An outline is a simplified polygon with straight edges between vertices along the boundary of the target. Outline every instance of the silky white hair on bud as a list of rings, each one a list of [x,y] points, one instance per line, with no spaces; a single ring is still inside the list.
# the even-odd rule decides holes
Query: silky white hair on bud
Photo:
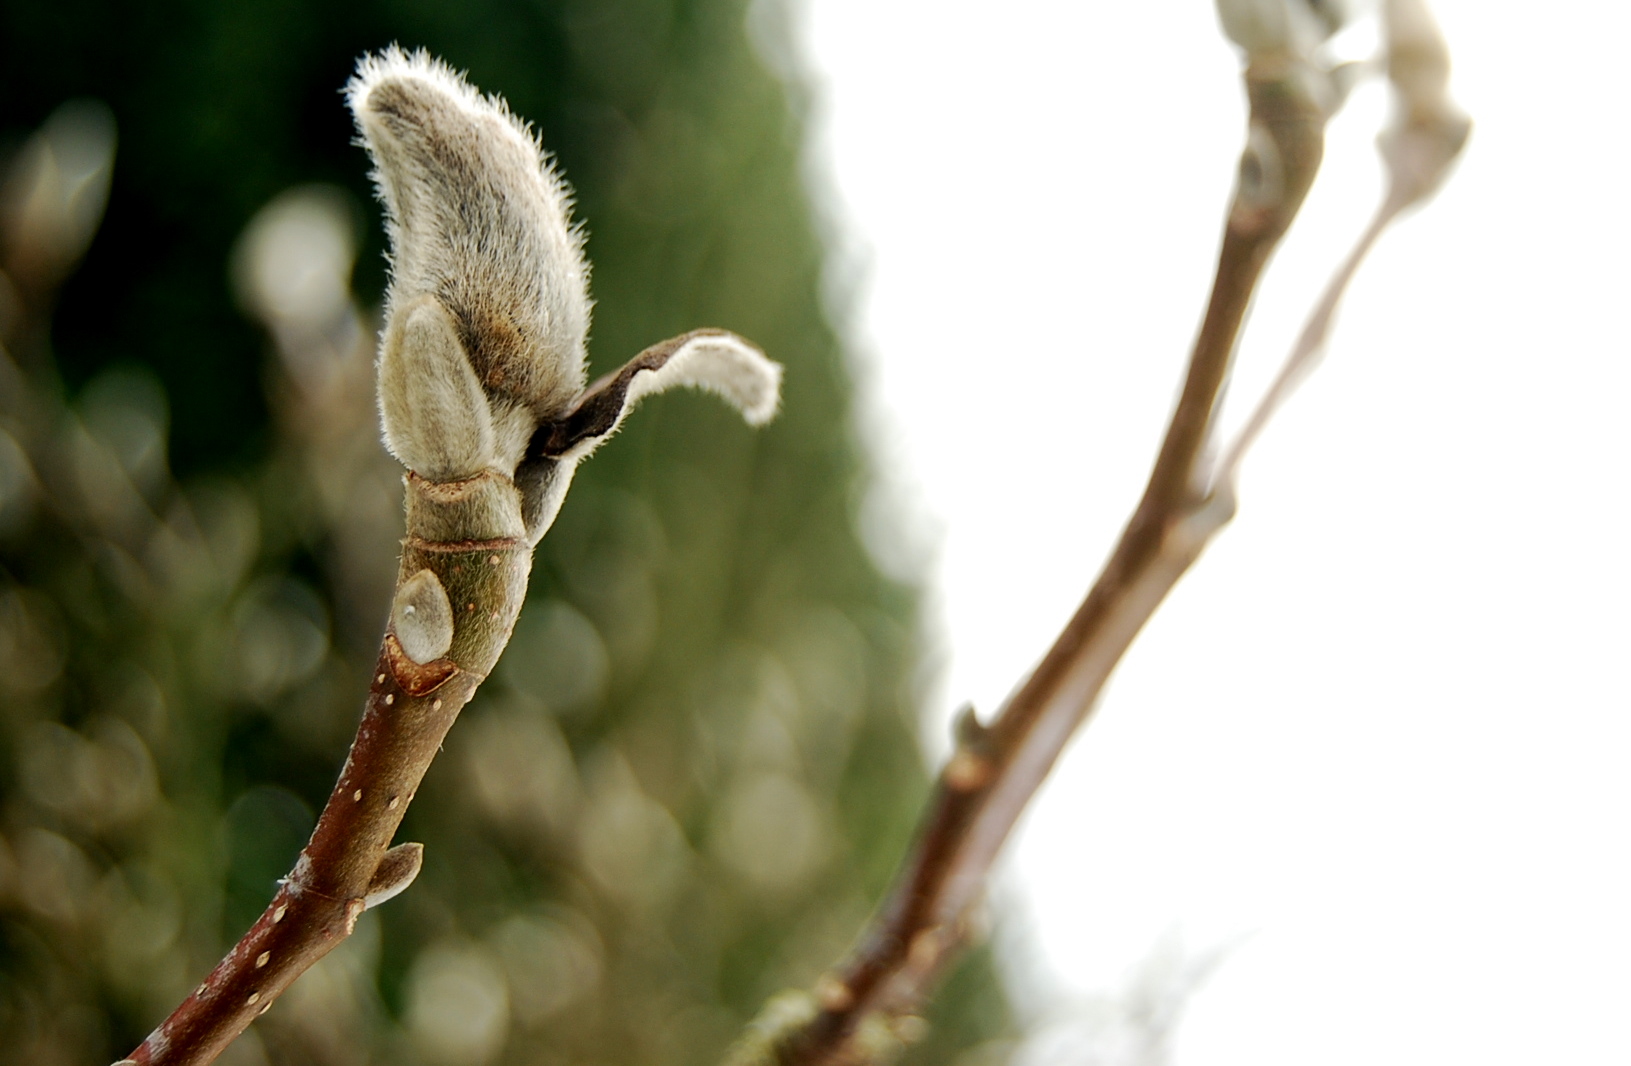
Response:
[[[450,453],[507,472],[513,471],[537,422],[567,409],[585,383],[585,346],[591,311],[581,233],[570,221],[570,193],[532,133],[497,99],[482,96],[450,68],[421,51],[411,54],[394,47],[363,59],[347,88],[347,99],[375,165],[374,178],[387,212],[392,258],[386,305],[387,337],[398,318],[432,300],[444,310],[463,349],[463,358],[487,399],[494,436],[492,454]],[[433,473],[415,466],[416,459],[443,446],[419,438],[433,423],[402,424],[396,417],[402,409],[424,403],[446,410],[466,407],[465,395],[439,401],[423,395],[449,379],[441,373],[416,382],[411,362],[393,383],[406,389],[393,397],[381,383],[386,443],[412,470],[434,479],[474,475],[482,467]]]

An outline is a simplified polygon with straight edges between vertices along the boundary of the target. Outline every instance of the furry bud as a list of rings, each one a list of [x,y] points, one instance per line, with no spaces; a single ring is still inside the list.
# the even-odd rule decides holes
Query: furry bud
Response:
[[[375,165],[374,177],[388,216],[392,263],[381,370],[382,415],[387,445],[411,469],[432,481],[468,477],[487,467],[512,473],[537,423],[568,408],[585,383],[585,342],[591,313],[581,235],[570,220],[570,194],[532,133],[499,100],[482,96],[442,62],[394,47],[361,61],[346,96]],[[452,428],[439,415],[467,414],[478,391],[485,401],[492,437],[490,453],[484,447],[486,430],[479,425],[451,444],[429,441],[425,434]],[[404,421],[403,413],[421,406],[435,411],[430,418]],[[469,376],[453,375],[448,361],[457,351]],[[420,316],[420,345],[405,319]]]
[[[419,843],[404,843],[390,849],[382,856],[363,899],[364,909],[371,909],[393,898],[410,887],[419,874],[423,861],[423,845]]]

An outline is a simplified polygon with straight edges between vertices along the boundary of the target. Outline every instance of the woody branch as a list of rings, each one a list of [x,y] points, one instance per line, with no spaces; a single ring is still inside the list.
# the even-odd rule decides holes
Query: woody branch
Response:
[[[849,958],[818,981],[812,995],[775,1000],[733,1054],[731,1066],[863,1063],[883,1058],[910,1035],[896,1023],[917,1009],[968,936],[968,920],[1003,843],[1071,737],[1088,719],[1109,676],[1145,622],[1235,512],[1234,477],[1247,446],[1318,355],[1343,290],[1385,225],[1435,190],[1465,141],[1470,126],[1445,95],[1449,59],[1421,0],[1389,0],[1385,7],[1388,73],[1400,105],[1395,126],[1382,138],[1390,185],[1377,214],[1332,279],[1280,374],[1220,463],[1211,467],[1220,397],[1240,331],[1264,267],[1303,203],[1320,166],[1325,123],[1340,100],[1336,81],[1294,37],[1295,26],[1265,24],[1262,13],[1281,6],[1221,1],[1225,29],[1245,49],[1249,132],[1205,316],[1189,360],[1183,387],[1145,490],[1108,561],[1083,602],[1041,661],[986,726],[969,709],[957,723],[955,751],[940,772],[896,880]]]

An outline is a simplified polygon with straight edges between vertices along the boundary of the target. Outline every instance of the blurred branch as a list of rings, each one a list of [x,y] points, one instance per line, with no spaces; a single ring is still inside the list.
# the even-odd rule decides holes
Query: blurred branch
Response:
[[[1232,491],[1243,457],[1275,413],[1317,363],[1341,299],[1359,267],[1385,229],[1404,211],[1431,196],[1442,182],[1470,134],[1470,121],[1447,96],[1448,49],[1422,0],[1389,0],[1384,9],[1387,34],[1387,71],[1398,100],[1394,127],[1384,133],[1379,146],[1388,171],[1388,187],[1373,217],[1323,291],[1281,369],[1220,462],[1213,482]]]
[[[1190,358],[1184,385],[1142,499],[1088,596],[1034,671],[985,726],[968,710],[958,722],[956,749],[937,779],[912,846],[887,897],[849,959],[819,981],[812,995],[778,998],[734,1052],[731,1063],[829,1064],[873,1062],[908,1040],[918,1025],[911,1015],[968,935],[969,917],[1001,846],[1072,735],[1088,718],[1108,677],[1140,629],[1234,511],[1233,474],[1242,454],[1319,349],[1338,298],[1362,257],[1391,218],[1435,188],[1466,137],[1467,125],[1443,95],[1448,66],[1443,47],[1418,0],[1394,0],[1387,5],[1388,70],[1401,102],[1401,122],[1382,142],[1393,179],[1382,209],[1321,300],[1297,349],[1214,477],[1206,468],[1217,427],[1219,400],[1244,318],[1266,263],[1291,223],[1319,170],[1325,123],[1340,99],[1340,86],[1316,53],[1336,26],[1298,0],[1220,0],[1225,30],[1246,50],[1249,130],[1208,308]]]

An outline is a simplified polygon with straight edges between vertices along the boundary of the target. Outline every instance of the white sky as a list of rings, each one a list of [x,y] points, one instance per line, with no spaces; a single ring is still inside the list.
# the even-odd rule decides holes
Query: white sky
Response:
[[[1190,1003],[1175,1053],[1179,1064],[1625,1063],[1631,1060],[1631,702],[1626,695],[1628,354],[1627,8],[1613,3],[1436,2],[1457,61],[1454,91],[1478,123],[1463,163],[1438,200],[1388,233],[1348,296],[1327,361],[1247,461],[1240,515],[1145,631],[1010,849],[1004,906],[1048,975],[1018,986],[1034,1023],[1080,1013],[1082,997],[1119,988],[1165,936],[1196,952],[1233,942],[1228,960]],[[850,306],[873,437],[891,471],[872,534],[884,558],[928,558],[945,658],[930,703],[941,718],[966,698],[988,713],[1036,658],[1086,589],[1145,478],[1203,303],[1244,120],[1236,64],[1207,2],[805,0],[798,16],[804,58],[818,82],[811,167],[844,236],[832,288]],[[1385,92],[1369,87],[1331,129],[1325,178],[1268,278],[1248,329],[1233,394],[1254,397],[1380,190],[1371,139],[1386,111]]]

